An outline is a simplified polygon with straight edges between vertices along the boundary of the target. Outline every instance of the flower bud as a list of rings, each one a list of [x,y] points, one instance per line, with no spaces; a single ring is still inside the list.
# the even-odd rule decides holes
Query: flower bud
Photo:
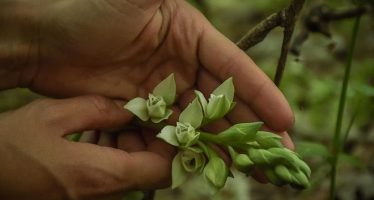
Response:
[[[176,131],[176,136],[179,144],[182,146],[186,147],[194,145],[198,140],[200,135],[200,133],[196,131],[194,127],[192,127],[192,125],[188,123],[185,123],[177,122]]]
[[[286,166],[282,165],[277,165],[274,170],[275,174],[283,180],[284,182],[291,183],[293,182],[293,178],[289,170]]]
[[[155,96],[151,94],[149,94],[149,98],[147,101],[147,105],[148,113],[151,118],[161,118],[165,116],[166,112],[166,104],[162,97]]]
[[[229,153],[233,162],[234,167],[238,170],[246,174],[248,173],[250,169],[254,164],[252,160],[250,159],[248,155],[244,154],[240,154],[235,151],[233,147],[229,146],[228,147]]]
[[[263,149],[249,149],[248,154],[251,160],[256,164],[270,166],[277,162],[279,162],[279,157],[275,154]]]
[[[206,109],[207,115],[206,117],[210,120],[213,120],[221,118],[225,115],[231,110],[232,106],[232,102],[231,102],[223,95],[217,95],[211,94],[210,99],[209,97],[209,102]]]
[[[235,167],[235,168],[244,173],[248,173],[250,169],[254,164],[253,161],[251,161],[248,155],[244,154],[239,154],[234,158],[233,159],[233,163]]]
[[[265,174],[267,178],[271,183],[275,185],[280,186],[284,184],[284,181],[279,177],[277,175],[272,169],[267,169],[266,171],[265,169]]]
[[[205,180],[210,184],[216,188],[220,189],[221,188],[225,185],[229,172],[228,168],[225,163],[221,158],[217,156],[212,156],[209,161],[205,167],[203,172],[204,174]]]
[[[183,151],[181,155],[181,159],[182,165],[185,170],[190,173],[194,172],[198,172],[201,173],[205,165],[206,161],[206,159],[202,150],[198,148],[188,148],[187,150]]]

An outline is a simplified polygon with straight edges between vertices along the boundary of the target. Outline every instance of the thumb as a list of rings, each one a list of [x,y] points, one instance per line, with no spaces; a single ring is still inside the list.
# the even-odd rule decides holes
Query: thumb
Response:
[[[59,130],[61,130],[63,135],[69,134],[73,132],[78,132],[86,130],[101,129],[116,128],[130,121],[132,117],[131,113],[123,109],[124,102],[116,100],[112,100],[101,96],[83,96],[74,98],[59,100],[48,100],[43,109],[46,111],[48,120],[53,127]]]

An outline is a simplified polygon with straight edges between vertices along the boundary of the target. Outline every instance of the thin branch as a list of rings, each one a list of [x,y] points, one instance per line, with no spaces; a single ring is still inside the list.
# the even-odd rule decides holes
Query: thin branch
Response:
[[[290,5],[286,10],[286,15],[284,25],[284,34],[281,53],[279,58],[275,76],[274,81],[274,82],[278,87],[282,78],[286,63],[289,50],[289,48],[291,40],[294,30],[297,19],[298,16],[304,4],[305,0],[293,0]]]
[[[285,9],[283,9],[276,13],[274,13],[269,16],[254,27],[237,42],[237,46],[241,49],[245,51],[262,41],[263,41],[270,31],[279,26],[284,27],[284,34],[281,53],[278,62],[278,64],[274,81],[276,85],[279,85],[280,81],[281,80],[287,59],[289,48],[295,25],[298,16],[304,4],[305,0],[293,0],[289,6]]]
[[[260,42],[264,40],[264,39],[270,31],[279,26],[281,26],[284,20],[284,19],[285,14],[284,9],[280,11],[272,14],[258,24],[249,31],[237,42],[237,46],[241,49],[245,51],[254,46]]]

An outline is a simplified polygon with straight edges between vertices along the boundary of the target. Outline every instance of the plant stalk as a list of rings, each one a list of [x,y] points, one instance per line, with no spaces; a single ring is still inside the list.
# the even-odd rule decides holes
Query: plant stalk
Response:
[[[351,69],[354,51],[356,43],[357,35],[359,29],[359,25],[361,17],[361,15],[356,17],[354,23],[352,31],[352,35],[349,49],[349,53],[346,62],[344,77],[343,79],[341,92],[336,123],[332,149],[333,159],[331,165],[330,189],[330,200],[334,200],[336,197],[336,181],[337,165],[340,153],[342,149],[343,143],[341,138],[341,134],[342,124],[347,93],[347,91]]]

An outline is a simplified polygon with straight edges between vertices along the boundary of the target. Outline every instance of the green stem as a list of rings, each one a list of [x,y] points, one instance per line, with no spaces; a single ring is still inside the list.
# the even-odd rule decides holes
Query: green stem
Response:
[[[201,141],[210,142],[218,144],[222,144],[222,140],[221,142],[218,137],[216,137],[218,136],[210,133],[209,133],[201,131],[198,132],[200,132],[200,136],[199,138]]]
[[[345,105],[350,74],[352,63],[354,50],[358,33],[361,16],[357,16],[354,23],[348,57],[346,63],[344,78],[343,80],[340,99],[335,130],[333,141],[333,149],[332,147],[333,154],[333,158],[331,166],[330,192],[330,200],[334,200],[336,196],[336,178],[338,158],[343,144],[342,142],[341,135],[342,123]]]

